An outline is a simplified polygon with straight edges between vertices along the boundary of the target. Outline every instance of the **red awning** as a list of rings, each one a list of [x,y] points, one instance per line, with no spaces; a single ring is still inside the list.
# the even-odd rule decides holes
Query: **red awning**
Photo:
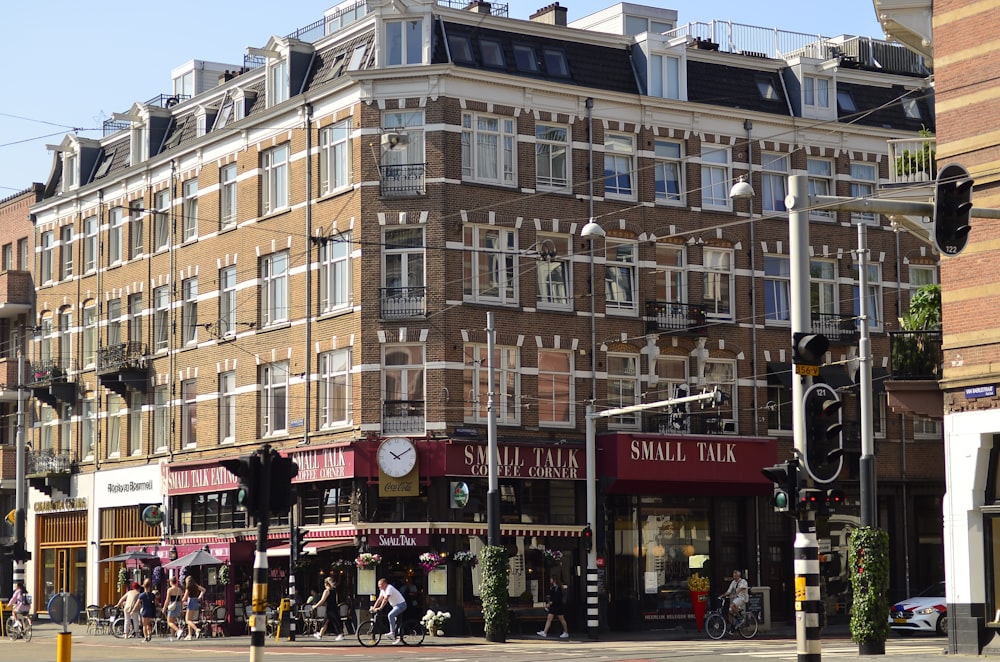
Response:
[[[339,539],[337,540],[313,541],[307,543],[303,549],[302,555],[314,555],[318,553],[338,548],[353,546],[354,544],[353,539]],[[290,543],[285,543],[267,549],[266,553],[268,557],[286,557],[290,556]]]

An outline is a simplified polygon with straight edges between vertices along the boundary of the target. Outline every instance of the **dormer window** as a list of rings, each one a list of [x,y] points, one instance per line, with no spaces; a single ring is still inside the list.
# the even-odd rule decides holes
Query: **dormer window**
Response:
[[[649,76],[648,94],[651,96],[670,99],[681,99],[682,82],[680,73],[682,69],[680,57],[657,54],[652,54],[649,60],[650,71]]]
[[[386,66],[397,66],[421,64],[423,60],[423,40],[422,19],[408,19],[406,20],[386,21],[385,25],[386,47]]]
[[[821,78],[810,76],[803,76],[803,104],[818,109],[824,109],[829,108],[829,80],[825,78]]]
[[[499,41],[492,39],[479,39],[479,46],[483,65],[488,67],[497,68],[504,68],[505,62],[502,46]]]
[[[79,160],[76,154],[70,153],[68,154],[64,153],[63,158],[63,180],[65,184],[65,191],[73,190],[79,186]]]
[[[916,99],[910,98],[904,98],[902,101],[902,105],[904,110],[905,116],[909,119],[921,120],[922,118],[919,106]]]
[[[281,103],[285,101],[289,98],[289,85],[288,64],[286,59],[279,59],[268,67],[268,74],[269,106],[273,106]]]
[[[535,73],[539,71],[538,61],[533,47],[525,44],[514,44],[513,48],[517,69],[522,72],[531,73]]]
[[[234,103],[232,98],[227,97],[218,113],[215,121],[213,130],[218,130],[223,128],[229,124],[233,119]]]

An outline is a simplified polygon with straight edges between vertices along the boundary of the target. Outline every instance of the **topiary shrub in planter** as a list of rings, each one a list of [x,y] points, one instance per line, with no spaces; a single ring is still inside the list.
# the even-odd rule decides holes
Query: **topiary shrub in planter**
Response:
[[[872,527],[859,527],[850,533],[848,561],[851,569],[851,580],[853,591],[853,608],[850,621],[851,640],[859,645],[859,655],[884,654],[886,640],[890,630],[888,621],[889,607],[887,595],[889,579],[888,535],[885,531]]]
[[[479,555],[482,568],[482,583],[480,591],[484,621],[484,629],[486,640],[493,642],[505,642],[509,626],[508,602],[509,598],[509,574],[508,555],[506,547],[493,545],[484,547]]]

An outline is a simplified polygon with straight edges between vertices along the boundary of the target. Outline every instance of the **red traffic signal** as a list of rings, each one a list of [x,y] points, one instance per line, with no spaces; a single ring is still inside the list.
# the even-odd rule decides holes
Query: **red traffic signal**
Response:
[[[581,536],[584,551],[588,553],[592,550],[593,546],[593,533],[590,525],[588,524],[583,530]]]

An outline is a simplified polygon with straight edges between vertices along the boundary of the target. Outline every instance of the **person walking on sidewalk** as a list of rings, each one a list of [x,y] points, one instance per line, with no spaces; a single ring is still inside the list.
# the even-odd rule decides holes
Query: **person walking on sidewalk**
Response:
[[[550,577],[550,584],[546,606],[547,616],[545,625],[543,629],[537,632],[537,635],[544,638],[548,636],[548,631],[553,623],[554,619],[558,618],[563,630],[559,638],[569,638],[567,622],[564,615],[565,610],[563,589],[555,577]]]
[[[139,610],[142,623],[142,631],[145,641],[150,641],[152,634],[152,622],[156,614],[156,600],[152,590],[152,581],[148,578],[143,581],[142,592],[138,595],[138,600],[140,604]]]
[[[124,638],[128,638],[132,635],[138,637],[141,630],[141,619],[139,611],[140,607],[139,596],[141,587],[139,583],[133,582],[129,590],[121,596],[116,606],[122,610],[122,615],[124,619],[123,628]]]
[[[335,582],[333,578],[328,576],[324,581],[324,590],[320,598],[311,605],[314,611],[321,606],[325,607],[325,617],[322,625],[319,631],[313,634],[314,638],[321,639],[326,632],[328,627],[332,625],[332,629],[338,633],[334,641],[341,641],[345,638],[341,626],[338,608],[338,602],[335,590]]]
[[[182,601],[183,591],[178,585],[176,576],[169,579],[169,587],[166,593],[163,606],[163,610],[166,616],[168,628],[171,631],[167,641],[179,640],[181,628],[178,622],[183,610],[183,603]]]
[[[182,599],[185,607],[185,620],[187,627],[187,634],[184,640],[192,640],[192,635],[196,639],[201,637],[202,631],[197,625],[204,596],[206,590],[190,575],[185,578],[185,591]]]

